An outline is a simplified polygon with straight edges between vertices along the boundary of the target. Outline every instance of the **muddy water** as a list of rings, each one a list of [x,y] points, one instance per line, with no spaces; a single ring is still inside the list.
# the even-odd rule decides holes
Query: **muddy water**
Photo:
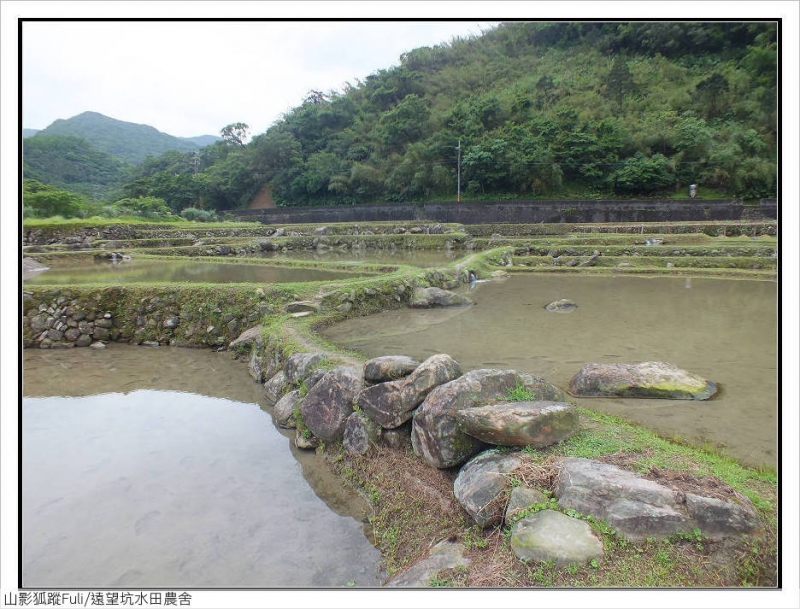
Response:
[[[427,268],[446,265],[467,255],[467,250],[438,250],[434,251],[420,250],[398,249],[394,251],[385,250],[356,249],[343,251],[338,250],[312,251],[293,251],[285,254],[274,252],[261,254],[258,258],[275,259],[293,259],[323,261],[333,261],[354,264],[403,264],[423,268]]]
[[[473,307],[435,310],[398,310],[345,322],[327,329],[323,335],[333,343],[371,357],[395,353],[407,354],[421,359],[440,352],[451,354],[465,369],[510,368],[542,376],[564,389],[582,366],[591,362],[635,362],[651,360],[667,361],[717,382],[721,389],[720,395],[706,402],[628,399],[576,399],[578,405],[619,416],[646,426],[667,437],[710,443],[746,464],[777,466],[777,288],[774,282],[684,278],[589,277],[526,275],[477,284],[470,294],[477,304]],[[572,313],[552,313],[545,310],[547,304],[566,297],[579,305]]]
[[[339,272],[314,269],[283,268],[252,264],[218,263],[183,260],[174,261],[134,259],[120,263],[104,262],[84,263],[80,266],[55,268],[38,273],[24,280],[27,285],[54,285],[100,283],[121,284],[142,282],[243,283],[280,283],[336,280],[360,276],[357,272]]]
[[[116,587],[251,588],[377,586],[379,553],[368,540],[363,521],[368,506],[345,490],[314,454],[295,450],[289,436],[277,430],[262,399],[260,386],[249,377],[245,365],[227,355],[198,350],[136,347],[110,344],[106,350],[78,349],[63,351],[25,350],[23,355],[22,452],[23,584],[27,587]]]

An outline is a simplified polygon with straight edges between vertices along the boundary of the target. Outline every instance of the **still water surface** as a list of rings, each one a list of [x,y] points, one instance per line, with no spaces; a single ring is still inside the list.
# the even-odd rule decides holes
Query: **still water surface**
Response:
[[[181,282],[204,283],[281,283],[337,280],[361,276],[358,272],[340,272],[315,269],[292,268],[254,264],[218,263],[189,260],[144,260],[135,258],[126,262],[114,263],[105,261],[84,263],[80,266],[56,267],[39,273],[24,281],[30,285],[55,285],[96,283],[111,284],[124,284],[140,282],[157,282],[172,283]]]
[[[260,254],[258,258],[327,261],[355,264],[401,264],[423,268],[427,268],[445,265],[464,257],[470,252],[463,250],[425,250],[403,249],[390,250],[358,249],[338,250],[332,249],[323,251],[292,251],[285,254],[276,252],[272,252]]]
[[[575,399],[580,406],[619,415],[669,436],[700,443],[707,441],[746,464],[777,466],[777,288],[775,282],[687,278],[596,277],[526,275],[477,284],[470,294],[476,306],[433,310],[397,310],[343,322],[323,331],[325,338],[342,347],[359,351],[368,357],[398,353],[424,359],[436,353],[449,353],[466,369],[511,368],[541,376],[564,389],[581,367],[590,362],[625,363],[653,360],[666,361],[710,379],[721,387],[721,392],[711,401],[619,399]],[[545,310],[546,304],[566,297],[579,305],[572,313],[552,313]]]
[[[223,354],[197,350],[110,345],[106,350],[78,349],[63,351],[25,350],[23,355],[22,450],[22,502],[23,582],[26,587],[106,587],[255,588],[377,586],[379,553],[368,539],[362,522],[367,505],[345,490],[313,454],[295,450],[289,436],[278,431],[262,402],[260,386],[250,378],[244,365]]]

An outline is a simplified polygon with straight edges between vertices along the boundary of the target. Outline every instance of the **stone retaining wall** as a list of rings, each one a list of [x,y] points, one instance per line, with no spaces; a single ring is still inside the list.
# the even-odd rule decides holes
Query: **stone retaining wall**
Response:
[[[114,286],[106,288],[33,288],[23,292],[23,347],[64,348],[88,346],[99,341],[125,341],[133,344],[166,345],[192,347],[222,347],[237,337],[242,330],[255,323],[271,311],[263,289],[192,288],[182,289],[164,287],[138,288]]]
[[[414,220],[449,223],[477,224],[500,223],[556,223],[659,222],[754,219],[758,218],[777,219],[777,205],[776,200],[763,200],[757,205],[745,205],[740,199],[702,200],[692,199],[666,200],[544,200],[428,203],[417,204],[369,205],[322,207],[306,207],[247,210],[229,210],[223,212],[242,220],[256,220],[265,224],[354,222],[373,221],[403,221]]]

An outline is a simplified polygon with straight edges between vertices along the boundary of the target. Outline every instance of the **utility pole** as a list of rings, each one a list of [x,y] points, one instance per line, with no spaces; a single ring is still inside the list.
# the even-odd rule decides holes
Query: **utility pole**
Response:
[[[457,201],[460,202],[461,198],[461,143],[459,138],[457,149],[456,147],[457,153]]]

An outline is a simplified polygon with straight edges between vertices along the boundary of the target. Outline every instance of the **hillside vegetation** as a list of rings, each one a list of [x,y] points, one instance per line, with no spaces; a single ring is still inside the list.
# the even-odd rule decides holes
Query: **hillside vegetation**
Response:
[[[336,92],[310,91],[303,102],[245,145],[240,137],[228,137],[195,153],[174,151],[139,165],[118,191],[119,198],[153,197],[163,199],[174,213],[189,207],[224,209],[245,207],[267,185],[277,203],[284,206],[323,205],[456,199],[460,142],[462,196],[468,199],[686,197],[690,183],[699,185],[699,196],[754,198],[777,196],[777,24],[770,22],[734,23],[627,23],[511,22],[480,35],[403,53],[397,66],[380,70]]]

